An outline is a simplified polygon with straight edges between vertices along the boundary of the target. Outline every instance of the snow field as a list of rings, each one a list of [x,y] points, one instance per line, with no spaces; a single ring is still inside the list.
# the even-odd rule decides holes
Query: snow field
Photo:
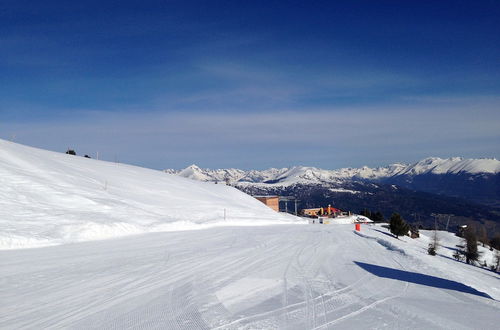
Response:
[[[441,246],[436,257],[427,255],[427,246],[432,233],[423,231],[421,238],[414,240],[407,237],[396,240],[381,226],[364,224],[360,233],[353,231],[353,224],[303,225],[307,222],[292,216],[278,214],[253,198],[227,186],[204,183],[138,167],[99,161],[31,148],[0,140],[0,295],[0,329],[31,328],[113,329],[134,328],[192,329],[342,329],[379,328],[402,329],[494,329],[500,322],[500,275],[482,268],[458,262],[450,257],[459,239],[450,234],[440,232]],[[489,263],[492,257],[490,251],[480,248]]]
[[[438,256],[430,258],[420,247],[426,242],[407,239],[399,241],[387,235],[386,229],[362,224],[361,234],[354,233],[353,225],[281,226],[225,227],[183,232],[152,233],[111,240],[95,241],[35,249],[0,251],[0,273],[1,293],[0,328],[70,328],[77,329],[100,328],[237,329],[358,329],[362,328],[419,329],[494,329],[500,320],[500,294],[491,288],[498,286],[500,275]]]
[[[147,232],[200,229],[216,226],[290,223],[300,221],[276,213],[255,199],[231,187],[194,181],[157,171],[121,164],[106,162],[32,148],[0,140],[0,249],[11,249],[55,245],[89,240],[110,238]],[[227,217],[224,222],[224,209]]]

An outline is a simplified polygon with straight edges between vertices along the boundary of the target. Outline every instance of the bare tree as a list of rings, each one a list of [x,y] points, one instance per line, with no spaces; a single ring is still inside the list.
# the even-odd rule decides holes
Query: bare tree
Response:
[[[429,244],[428,249],[428,254],[433,256],[436,255],[438,247],[439,247],[439,240],[437,230],[433,230],[433,235]]]
[[[489,241],[486,228],[484,225],[480,225],[478,229],[478,239],[482,244],[483,247],[485,247],[485,244],[489,244]]]

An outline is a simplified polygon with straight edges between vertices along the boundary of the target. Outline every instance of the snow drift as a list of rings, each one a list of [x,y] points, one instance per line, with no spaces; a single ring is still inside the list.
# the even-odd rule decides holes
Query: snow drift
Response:
[[[278,214],[253,198],[231,187],[195,181],[153,170],[122,164],[101,161],[38,149],[0,140],[0,249],[34,247],[114,237],[147,232],[195,229],[217,226],[291,223],[297,220]]]

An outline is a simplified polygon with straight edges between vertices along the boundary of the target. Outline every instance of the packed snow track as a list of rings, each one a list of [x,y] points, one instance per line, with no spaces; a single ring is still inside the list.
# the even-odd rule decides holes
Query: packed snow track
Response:
[[[361,235],[355,233],[351,225],[278,225],[272,226],[210,228],[196,231],[153,233],[122,238],[32,249],[0,251],[0,305],[0,329],[28,328],[119,329],[137,328],[188,329],[341,329],[378,328],[444,329],[496,328],[500,320],[500,304],[494,295],[455,280],[435,267],[429,267],[420,259],[405,252],[404,242],[393,245],[395,239],[388,236],[374,226],[364,226]],[[498,286],[499,277],[493,273],[471,267],[467,271],[484,279],[488,285]]]

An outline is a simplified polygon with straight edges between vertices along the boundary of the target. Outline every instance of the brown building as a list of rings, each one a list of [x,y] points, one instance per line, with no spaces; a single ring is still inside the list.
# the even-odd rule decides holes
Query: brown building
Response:
[[[252,196],[254,197],[269,207],[277,212],[279,212],[279,196]]]
[[[302,215],[312,217],[317,217],[320,213],[321,208],[312,208],[308,209],[302,209],[301,212]]]
[[[346,212],[343,212],[339,209],[335,208],[330,205],[327,206],[329,207],[324,208],[322,207],[318,208],[304,209],[301,211],[302,215],[310,217],[324,216],[335,217],[341,215]]]

